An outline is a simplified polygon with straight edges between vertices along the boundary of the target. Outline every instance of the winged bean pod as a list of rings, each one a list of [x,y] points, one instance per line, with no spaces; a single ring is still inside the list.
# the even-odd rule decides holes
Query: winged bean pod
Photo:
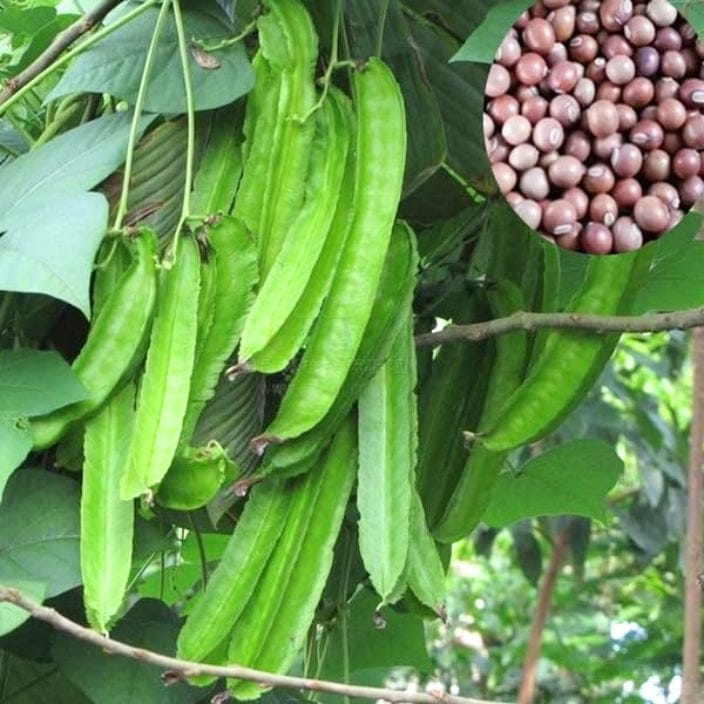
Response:
[[[336,91],[329,94],[322,107],[316,114],[317,130],[313,144],[303,206],[291,224],[268,276],[261,287],[249,313],[242,335],[239,355],[241,360],[249,360],[253,354],[263,349],[285,322],[296,306],[307,286],[319,286],[311,276],[331,228],[335,214],[345,169],[351,129],[347,107]],[[249,365],[258,370],[255,363]]]
[[[159,483],[169,468],[178,444],[187,407],[190,383],[194,363],[197,328],[197,314],[200,272],[200,256],[197,243],[193,237],[185,237],[180,240],[177,258],[171,269],[162,269],[155,318],[137,403],[135,422],[120,488],[122,498],[127,499],[146,494]]]
[[[355,198],[353,221],[327,298],[312,332],[300,365],[266,434],[279,439],[296,437],[312,427],[323,418],[334,402],[355,357],[371,312],[388,245],[401,192],[405,158],[406,139],[404,106],[399,87],[392,73],[381,60],[374,58],[354,74],[355,100],[357,116]]]
[[[357,494],[357,505],[359,512],[359,544],[362,560],[370,576],[372,584],[384,603],[388,603],[404,570],[408,554],[411,500],[415,477],[417,420],[415,410],[416,405],[414,393],[416,369],[412,311],[407,311],[406,320],[393,345],[388,359],[363,390],[358,401],[359,465]]]
[[[130,382],[97,414],[86,422],[84,441],[85,460],[83,465],[80,516],[80,559],[84,601],[89,622],[94,629],[105,632],[121,607],[126,592],[132,561],[134,510],[133,500],[123,501],[119,496],[119,484],[133,423],[135,390],[134,384]]]
[[[72,424],[96,412],[123,383],[132,377],[144,354],[144,347],[151,326],[156,295],[156,274],[154,258],[156,249],[156,237],[152,231],[144,230],[134,240],[134,260],[111,294],[101,305],[81,352],[72,364],[73,370],[90,393],[87,399],[30,421],[34,449],[43,449],[56,443]]]

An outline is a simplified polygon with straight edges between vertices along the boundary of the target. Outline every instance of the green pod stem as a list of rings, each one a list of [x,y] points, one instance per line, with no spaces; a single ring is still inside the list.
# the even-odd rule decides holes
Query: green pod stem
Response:
[[[73,424],[96,412],[127,380],[131,379],[142,360],[153,317],[157,287],[155,263],[156,237],[151,230],[143,230],[135,238],[132,245],[134,249],[133,261],[126,272],[120,277],[112,293],[102,302],[81,352],[72,364],[72,369],[89,392],[88,398],[41,417],[30,419],[34,450],[43,449],[56,443]],[[114,266],[121,266],[118,259]]]
[[[201,287],[198,308],[198,322],[197,339],[186,413],[180,438],[183,443],[190,442],[194,429],[207,401],[212,398],[218,381],[240,338],[247,314],[254,298],[254,290],[258,277],[256,246],[241,221],[233,217],[223,216],[207,228],[207,237],[212,250],[203,269],[210,269],[209,275],[210,280],[206,287]]]
[[[86,422],[84,441],[84,456],[80,513],[80,559],[84,602],[89,623],[96,630],[105,633],[119,611],[125,597],[132,561],[134,514],[133,500],[124,501],[119,496],[119,484],[134,419],[135,386],[131,381],[97,414]]]
[[[499,473],[503,467],[508,453],[504,451],[495,452],[475,443],[448,499],[441,518],[433,527],[433,537],[440,542],[453,542],[469,534],[479,521],[489,502],[492,490]],[[519,388],[523,378],[527,352],[527,332],[517,331],[498,337],[495,341],[495,357],[490,374],[481,416],[478,425],[480,433],[492,427],[508,398]],[[501,278],[488,286],[487,297],[492,317],[501,318],[525,307],[521,289],[509,279]]]
[[[177,454],[159,486],[156,498],[160,505],[176,510],[194,510],[202,507],[213,498],[224,481],[228,468],[228,460],[222,449],[216,444],[202,448],[186,448]]]
[[[412,300],[417,278],[418,260],[414,233],[406,223],[398,221],[393,230],[390,244],[375,297],[374,305],[359,348],[338,395],[322,421],[312,429],[298,437],[279,445],[270,445],[266,452],[263,474],[271,472],[279,475],[295,473],[303,464],[304,460],[320,452],[346,417],[364,387],[390,355],[392,345],[406,319]],[[253,448],[258,449],[258,437],[253,440]]]
[[[269,438],[280,440],[296,437],[317,424],[330,409],[354,360],[371,313],[388,246],[401,192],[405,159],[406,138],[404,105],[398,84],[388,67],[378,59],[374,58],[354,74],[355,99],[357,122],[356,147],[355,200],[353,220],[328,296],[312,331],[300,365],[283,398],[277,414],[265,433]]]
[[[391,349],[389,357],[362,392],[358,401],[359,464],[357,488],[357,506],[359,513],[359,544],[361,556],[374,588],[384,603],[390,603],[405,568],[408,553],[411,504],[415,475],[417,426],[415,390],[416,378],[416,366],[412,311],[408,309],[405,321]]]
[[[300,478],[288,481],[286,492],[292,508],[286,518],[282,535],[242,616],[233,626],[227,660],[276,673],[287,673],[303,646],[333,562],[333,551],[342,523],[356,474],[356,434],[352,415],[340,428],[318,466]],[[228,689],[239,699],[259,698],[263,690],[261,686],[250,682],[228,680]]]
[[[331,229],[344,176],[351,130],[351,112],[344,97],[337,91],[331,91],[316,114],[316,134],[313,143],[303,205],[287,231],[269,275],[260,288],[249,314],[243,331],[239,354],[240,360],[245,361],[264,348],[280,329],[292,312],[308,286],[319,286],[311,276]],[[261,371],[254,362],[249,364],[253,369]]]
[[[559,425],[567,414],[575,408],[593,385],[612,353],[619,339],[619,334],[602,335],[585,331],[553,330],[546,336],[544,346],[522,385],[507,401],[491,428],[479,440],[486,449],[498,452],[510,450],[543,437]],[[633,291],[630,281],[640,283],[639,269],[648,267],[652,254],[652,247],[639,252],[609,257],[591,257],[583,284],[567,307],[569,312],[614,315],[627,311]]]
[[[128,499],[147,494],[158,484],[166,473],[176,452],[186,413],[195,355],[200,274],[200,256],[198,246],[193,237],[182,237],[179,243],[177,257],[171,268],[162,270],[155,317],[137,402],[135,422],[120,488],[122,499]]]
[[[273,373],[283,370],[301,349],[328,293],[340,259],[349,231],[353,212],[355,156],[350,148],[334,216],[320,253],[300,297],[295,306],[281,326],[268,341],[265,347],[251,357],[248,361],[250,367],[264,373]],[[342,103],[352,125],[354,118],[351,114],[351,104],[344,94],[331,87],[329,93]]]
[[[291,505],[290,494],[283,483],[273,480],[253,486],[241,516],[216,568],[211,575],[205,590],[199,597],[178,636],[178,658],[203,662],[212,662],[215,654],[222,652],[234,624],[240,619],[257,587],[261,575],[267,565],[286,523],[287,515]]]
[[[429,531],[421,499],[414,486],[411,495],[410,528],[409,535],[408,555],[406,569],[406,580],[409,588],[415,597],[424,605],[431,609],[443,619],[445,615],[446,589],[445,584],[445,571],[435,543]]]

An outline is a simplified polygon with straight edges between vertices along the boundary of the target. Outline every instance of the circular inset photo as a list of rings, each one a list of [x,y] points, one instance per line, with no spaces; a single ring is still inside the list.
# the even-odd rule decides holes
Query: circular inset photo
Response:
[[[563,248],[599,255],[633,251],[670,231],[704,192],[704,44],[674,6],[665,0],[538,0],[530,9],[522,13],[499,46],[486,83],[483,122],[485,145],[496,182],[517,215],[536,231]]]

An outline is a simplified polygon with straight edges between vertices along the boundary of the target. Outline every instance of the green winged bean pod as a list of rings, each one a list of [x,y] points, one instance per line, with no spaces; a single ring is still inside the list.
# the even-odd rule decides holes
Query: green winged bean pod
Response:
[[[284,324],[308,286],[319,286],[318,280],[311,276],[331,229],[345,172],[351,129],[351,111],[344,96],[337,90],[329,93],[320,110],[315,113],[317,128],[311,154],[304,201],[301,210],[293,220],[267,278],[261,286],[250,311],[243,331],[239,354],[240,360],[250,360],[253,355],[263,349]],[[252,368],[259,370],[257,363],[249,363]]]
[[[245,322],[245,318],[254,298],[254,288],[258,278],[256,246],[242,223],[234,217],[221,216],[205,230],[212,249],[209,255],[209,261],[203,264],[202,271],[209,270],[209,286],[201,286],[198,316],[198,331],[186,413],[183,424],[182,441],[188,443],[205,404],[212,397],[219,378],[236,347]],[[200,323],[207,320],[207,326]]]
[[[284,673],[290,668],[303,646],[333,562],[333,551],[342,523],[355,478],[357,457],[354,418],[350,417],[339,429],[320,463],[304,476],[288,481],[286,492],[291,508],[286,517],[282,535],[241,618],[235,623],[231,633],[227,660],[271,672]],[[239,699],[258,698],[263,691],[262,687],[252,682],[228,680],[228,690]]]
[[[311,334],[299,367],[283,398],[277,414],[265,433],[269,438],[281,440],[296,437],[317,424],[331,407],[354,360],[371,313],[401,193],[405,159],[406,140],[405,113],[400,89],[390,69],[380,59],[372,58],[354,74],[355,102],[357,119],[355,193],[353,221],[329,293]]]
[[[310,113],[316,102],[314,71],[318,50],[315,28],[305,6],[298,0],[267,0],[264,13],[258,20],[260,51],[266,62],[262,64],[256,78],[274,86],[278,97],[272,119],[267,113],[270,107],[266,89],[255,94],[254,107],[255,117],[250,119],[255,125],[252,143],[247,149],[247,158],[235,212],[257,236],[259,244],[261,278],[265,279],[278,254],[288,228],[299,209],[303,198],[305,181],[301,176],[307,172],[316,121],[302,118]],[[261,106],[259,95],[264,95]]]
[[[359,513],[359,546],[362,559],[375,589],[385,603],[389,603],[394,594],[405,567],[408,553],[411,504],[411,495],[414,490],[417,437],[416,401],[414,393],[416,378],[416,366],[412,311],[407,310],[406,320],[393,345],[388,359],[363,390],[358,401],[359,464],[357,490],[357,506]]]
[[[272,472],[278,475],[295,473],[304,465],[304,460],[320,452],[346,417],[365,386],[390,355],[392,345],[406,319],[407,313],[412,301],[417,278],[418,260],[414,233],[406,223],[398,220],[392,232],[391,240],[375,297],[374,305],[359,348],[343,384],[334,402],[321,422],[312,429],[298,437],[279,445],[270,445],[266,452],[263,474]]]
[[[72,368],[91,395],[86,399],[43,416],[31,419],[31,432],[35,449],[43,449],[56,443],[72,425],[97,411],[122,384],[131,379],[142,360],[152,321],[157,289],[155,264],[156,238],[151,230],[142,230],[130,245],[134,248],[133,260],[126,272],[120,277],[112,293],[103,300],[81,352],[72,364]],[[122,266],[117,258],[114,265]]]
[[[88,620],[92,627],[101,632],[106,632],[122,605],[126,592],[132,561],[132,553],[134,518],[134,501],[119,498],[119,484],[133,423],[135,391],[134,383],[130,382],[97,414],[87,421],[85,427],[80,518],[80,554],[83,595]]]
[[[254,487],[218,565],[211,575],[206,588],[194,606],[178,636],[178,657],[194,661],[212,661],[212,655],[221,651],[225,640],[225,645],[234,624],[239,620],[258,584],[260,577],[266,566],[284,528],[291,504],[290,496],[283,483],[274,480],[262,483]]]
[[[195,239],[189,236],[180,239],[176,259],[171,268],[162,269],[155,317],[137,402],[134,428],[125,462],[126,466],[121,482],[120,493],[123,499],[133,498],[150,492],[161,480],[166,473],[176,452],[186,413],[194,362],[197,332],[197,315],[200,279],[200,253]]]
[[[512,394],[496,417],[493,426],[478,439],[487,450],[505,451],[536,440],[553,430],[588,392],[611,355],[620,335],[616,334],[602,335],[585,331],[565,330],[552,330],[546,337],[540,353],[521,386]],[[583,284],[567,307],[568,312],[610,315],[625,313],[644,272],[649,267],[654,251],[651,246],[637,252],[609,257],[591,257]]]

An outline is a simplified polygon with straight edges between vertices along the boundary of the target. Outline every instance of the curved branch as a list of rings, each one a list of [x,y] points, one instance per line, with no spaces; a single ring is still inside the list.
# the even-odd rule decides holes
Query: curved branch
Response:
[[[417,335],[415,339],[418,346],[438,345],[463,341],[477,341],[517,330],[534,331],[544,328],[558,328],[590,331],[601,334],[613,332],[652,332],[672,330],[685,330],[704,325],[704,306],[675,312],[656,313],[628,316],[603,316],[591,314],[563,313],[542,313],[518,311],[507,317],[484,322],[464,325],[450,325],[439,331]]]
[[[56,36],[48,48],[24,70],[12,78],[7,80],[4,88],[0,93],[0,106],[4,103],[15,93],[43,71],[67,48],[81,36],[89,31],[105,17],[111,11],[124,0],[103,0],[94,10],[84,15]]]
[[[218,666],[181,660],[111,639],[66,618],[53,609],[44,606],[24,596],[19,590],[0,585],[0,602],[10,603],[23,609],[38,619],[46,622],[55,628],[96,646],[108,653],[128,657],[165,669],[161,679],[168,685],[199,675],[236,678],[256,682],[264,686],[323,692],[374,700],[382,699],[392,703],[433,704],[502,704],[497,702],[461,697],[443,693],[437,694],[410,692],[373,687],[351,685],[329,681],[275,674],[236,665]],[[215,701],[224,701],[222,695],[215,695]]]

